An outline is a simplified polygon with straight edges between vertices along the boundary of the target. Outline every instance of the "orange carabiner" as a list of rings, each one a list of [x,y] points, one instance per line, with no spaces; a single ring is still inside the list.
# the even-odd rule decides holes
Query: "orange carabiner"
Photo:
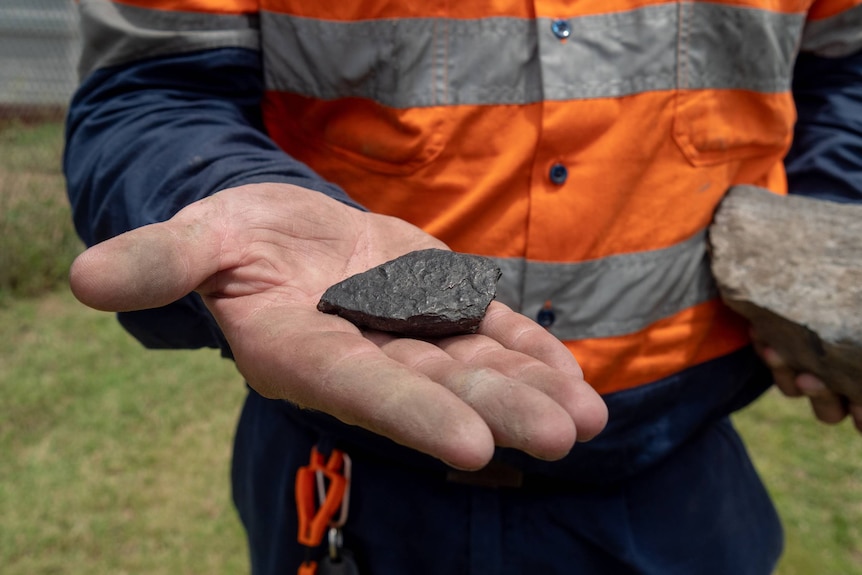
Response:
[[[295,493],[299,519],[298,542],[308,547],[315,547],[321,544],[324,534],[344,501],[348,481],[343,472],[344,453],[334,448],[326,461],[315,446],[312,450],[309,464],[300,468],[297,472],[295,487]],[[325,496],[318,507],[316,500],[318,474],[322,474],[329,483],[325,491]]]

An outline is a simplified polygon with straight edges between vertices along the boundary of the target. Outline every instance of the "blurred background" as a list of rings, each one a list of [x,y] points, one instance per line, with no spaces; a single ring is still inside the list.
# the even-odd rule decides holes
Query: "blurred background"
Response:
[[[75,6],[70,0],[0,0],[0,147],[0,236],[5,244],[0,256],[0,298],[16,294],[30,294],[51,288],[65,277],[66,261],[55,257],[58,249],[68,258],[78,247],[69,225],[65,199],[62,194],[63,182],[60,167],[62,143],[62,122],[66,106],[77,84],[76,63],[80,50]],[[51,221],[52,225],[39,227],[43,234],[36,234],[35,223]]]
[[[213,350],[161,353],[144,350],[120,329],[112,315],[88,310],[76,302],[67,291],[68,265],[83,248],[73,229],[62,176],[63,120],[77,82],[76,65],[81,46],[73,0],[0,0],[0,573],[7,575],[72,574],[247,574],[246,544],[229,495],[229,458],[234,424],[244,395],[244,384],[233,368]]]
[[[69,295],[66,278],[71,260],[83,249],[73,230],[62,177],[63,117],[77,82],[75,68],[80,46],[73,0],[0,0],[0,572],[6,575],[63,574],[235,574],[248,572],[244,538],[229,495],[229,458],[234,425],[245,390],[233,367],[214,351],[146,351],[122,331],[112,316],[83,308]],[[784,520],[788,546],[778,572],[783,575],[862,575],[862,440],[847,422],[829,428],[814,421],[805,402],[788,400],[771,392],[735,418]]]

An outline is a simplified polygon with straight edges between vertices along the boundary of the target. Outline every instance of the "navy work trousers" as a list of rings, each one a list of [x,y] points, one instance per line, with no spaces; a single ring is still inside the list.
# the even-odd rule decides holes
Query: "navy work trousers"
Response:
[[[782,549],[782,532],[776,512],[731,422],[725,417],[702,431],[665,460],[634,477],[611,486],[571,487],[554,484],[517,487],[478,487],[447,481],[444,475],[405,466],[375,455],[352,452],[353,476],[349,518],[344,529],[345,547],[352,551],[363,575],[499,575],[544,574],[765,575],[773,571]],[[271,402],[250,391],[237,433],[233,469],[234,499],[248,535],[253,575],[282,575],[294,573],[307,554],[296,541],[298,523],[292,483],[298,467],[307,463],[312,446],[321,441],[317,434],[274,409]]]

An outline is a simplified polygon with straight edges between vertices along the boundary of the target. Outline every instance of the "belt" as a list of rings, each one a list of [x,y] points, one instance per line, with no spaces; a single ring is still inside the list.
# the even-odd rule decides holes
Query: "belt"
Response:
[[[521,470],[509,465],[492,460],[486,467],[476,471],[466,471],[451,469],[446,472],[446,482],[492,488],[520,488],[525,486],[525,475]]]
[[[485,467],[476,471],[466,471],[450,469],[445,472],[445,481],[450,483],[487,488],[520,489],[527,491],[585,492],[612,488],[616,482],[609,482],[601,484],[586,483],[569,478],[558,477],[535,473],[526,473],[514,466],[494,460]]]

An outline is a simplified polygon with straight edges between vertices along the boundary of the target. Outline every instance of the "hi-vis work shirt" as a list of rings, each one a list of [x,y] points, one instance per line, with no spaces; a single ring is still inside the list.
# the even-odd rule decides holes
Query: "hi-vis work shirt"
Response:
[[[80,0],[86,42],[81,67],[84,83],[71,109],[67,172],[78,228],[89,243],[171,215],[183,205],[226,187],[260,181],[295,182],[373,211],[409,220],[447,243],[452,249],[496,257],[503,271],[498,298],[531,318],[541,317],[581,362],[587,380],[606,397],[674,380],[674,402],[700,365],[727,376],[740,389],[747,376],[728,367],[748,342],[746,325],[721,304],[708,268],[706,230],[721,196],[734,184],[753,184],[786,194],[785,157],[793,141],[799,93],[811,94],[811,116],[833,113],[853,131],[859,116],[845,118],[848,108],[843,70],[860,71],[857,55],[862,49],[862,5],[852,0],[726,0],[713,2],[650,0],[489,0],[456,2],[396,0]],[[127,329],[152,346],[227,345],[197,299],[189,301],[160,316],[122,316]],[[847,200],[860,191],[840,176],[843,159],[811,159],[824,138],[796,135],[811,146],[794,153],[802,186]],[[842,101],[819,107],[816,101],[834,96]],[[731,405],[730,395],[714,401]]]

